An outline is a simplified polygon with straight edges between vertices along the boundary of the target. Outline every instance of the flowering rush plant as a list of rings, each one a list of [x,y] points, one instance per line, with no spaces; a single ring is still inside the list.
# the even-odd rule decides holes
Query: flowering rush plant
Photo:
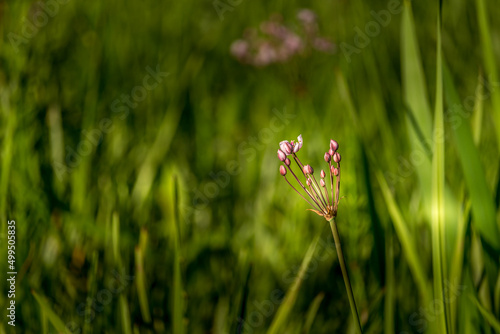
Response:
[[[340,239],[335,220],[338,211],[340,184],[340,166],[341,156],[338,151],[339,145],[337,141],[331,139],[329,149],[324,155],[324,159],[328,166],[329,178],[323,169],[320,173],[319,183],[314,175],[314,169],[308,164],[304,165],[297,156],[297,152],[303,147],[303,140],[302,135],[298,135],[297,141],[281,141],[277,152],[278,158],[284,164],[279,167],[279,171],[286,181],[312,208],[307,210],[312,211],[325,218],[330,224],[346,288],[352,313],[358,332],[362,334],[362,329],[344,257],[341,246]],[[303,193],[298,190],[286,178],[289,171],[302,189]],[[293,159],[300,170],[300,173],[295,173],[292,168],[292,163],[290,159]],[[300,180],[303,179],[304,183]]]
[[[299,135],[296,142],[292,141],[281,141],[279,145],[280,147],[277,152],[279,160],[285,164],[279,168],[280,173],[291,187],[307,202],[314,208],[308,209],[329,220],[336,217],[339,203],[340,179],[340,168],[341,154],[337,152],[339,145],[335,140],[331,139],[329,151],[324,153],[324,159],[328,166],[329,177],[326,178],[327,175],[323,169],[320,172],[319,184],[314,175],[314,169],[309,165],[304,165],[297,156],[297,152],[302,148],[303,142],[302,135]],[[299,185],[309,198],[309,200],[291,184],[287,178],[287,169],[294,176]],[[301,182],[299,177],[292,170],[290,157],[295,161],[305,179],[305,185]],[[334,186],[334,177],[336,181]]]

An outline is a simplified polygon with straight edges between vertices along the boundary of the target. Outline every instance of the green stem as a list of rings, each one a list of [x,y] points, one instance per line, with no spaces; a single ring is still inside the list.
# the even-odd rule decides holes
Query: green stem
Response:
[[[340,239],[338,231],[336,225],[335,218],[329,219],[329,221],[332,232],[334,239],[337,253],[342,272],[343,277],[345,284],[347,292],[352,313],[353,317],[358,329],[359,333],[363,333],[360,321],[358,314],[356,305],[348,274],[344,256],[341,247]]]

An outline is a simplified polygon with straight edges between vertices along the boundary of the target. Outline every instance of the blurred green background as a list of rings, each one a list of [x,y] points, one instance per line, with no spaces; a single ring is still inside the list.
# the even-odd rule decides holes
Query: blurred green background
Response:
[[[330,138],[338,140],[342,157],[342,181],[338,223],[355,296],[365,333],[443,333],[441,318],[446,313],[446,333],[500,333],[499,198],[500,97],[497,65],[500,52],[500,7],[492,0],[453,0],[442,3],[442,26],[437,21],[440,3],[416,1],[239,1],[0,1],[0,164],[1,274],[7,273],[7,221],[16,220],[16,327],[7,324],[7,280],[0,282],[0,333],[354,333],[355,329],[332,237],[327,223],[311,211],[278,174],[277,143],[303,135],[304,145],[298,155],[319,173]],[[290,29],[297,29],[297,12],[306,7],[317,13],[320,32],[336,44],[336,53],[309,52],[282,63],[256,67],[240,63],[229,53],[232,42],[276,13]],[[379,25],[375,17],[384,10],[391,20]],[[442,61],[438,51],[440,26],[442,37]],[[134,93],[141,101],[120,100]],[[440,89],[443,72],[444,96]]]

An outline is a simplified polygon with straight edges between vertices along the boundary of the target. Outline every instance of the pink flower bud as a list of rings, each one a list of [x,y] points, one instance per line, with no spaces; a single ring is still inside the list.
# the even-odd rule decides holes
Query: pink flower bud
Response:
[[[312,182],[310,178],[309,178],[306,183],[307,183],[308,186],[311,186]]]
[[[320,181],[320,185],[321,187],[325,187],[325,182],[322,178]]]
[[[298,152],[300,148],[300,144],[297,142],[296,144],[295,142],[293,149],[293,153],[297,153]]]
[[[287,166],[290,166],[291,162],[289,158],[286,158],[285,161],[284,161]]]
[[[284,162],[286,158],[286,154],[280,149],[278,149],[277,153],[279,160],[283,162],[283,160]]]
[[[334,155],[335,151],[334,150],[330,148],[330,150],[328,152],[329,155],[332,156]]]
[[[299,145],[299,149],[302,148],[303,143],[303,139],[301,133],[297,138]]]
[[[325,174],[324,170],[321,170],[320,174],[321,178],[325,178],[326,174]]]
[[[332,151],[337,151],[339,145],[338,144],[335,140],[331,139],[330,144],[330,149],[334,150]]]
[[[282,165],[281,165],[279,169],[281,175],[284,176],[285,176],[287,172],[286,168]]]
[[[324,159],[327,163],[330,162],[331,158],[330,154],[327,152],[325,152],[324,157]]]
[[[341,155],[337,152],[335,152],[333,156],[333,160],[337,163],[339,163],[341,160]]]
[[[339,169],[334,167],[333,170],[333,174],[336,176],[340,175],[339,174]]]
[[[309,165],[305,165],[303,168],[303,173],[307,175],[308,174],[313,174],[313,172],[314,172],[312,167]]]
[[[293,147],[291,143],[287,141],[281,141],[279,145],[281,150],[287,155],[288,155],[292,154],[293,150]]]

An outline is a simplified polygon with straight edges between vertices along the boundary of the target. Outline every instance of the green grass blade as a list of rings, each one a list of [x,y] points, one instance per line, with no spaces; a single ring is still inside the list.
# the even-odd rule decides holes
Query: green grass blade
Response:
[[[175,176],[172,183],[173,187],[173,194],[174,202],[173,206],[174,212],[173,216],[174,218],[174,231],[173,235],[174,241],[174,273],[173,296],[173,333],[185,334],[186,330],[184,323],[184,306],[183,287],[181,273],[181,261],[180,228],[180,221],[178,207],[179,209],[178,186],[178,181]]]
[[[240,264],[238,272],[240,274],[238,287],[239,287],[238,295],[235,304],[239,307],[235,307],[230,317],[232,319],[237,319],[237,321],[233,321],[231,328],[231,333],[241,333],[243,330],[246,312],[246,305],[247,305],[250,286],[251,275],[252,271],[252,265],[248,263],[247,254],[240,254]]]
[[[467,228],[470,217],[471,206],[470,201],[467,197],[464,190],[463,193],[461,202],[465,202],[463,206],[459,206],[458,212],[457,236],[453,254],[450,272],[450,278],[459,282],[462,282],[462,276],[464,260],[464,252]],[[479,74],[476,89],[476,98],[474,106],[474,113],[472,119],[472,132],[474,143],[476,146],[480,144],[482,129],[483,109],[483,86],[481,82],[481,74]],[[459,311],[459,305],[452,305],[450,312],[450,318],[452,326],[456,325],[456,315]]]
[[[472,272],[466,270],[463,274],[463,285],[461,290],[468,290],[467,293],[462,292],[458,294],[456,302],[458,305],[458,307],[460,323],[459,333],[468,334],[475,334],[480,331],[478,326],[482,321],[480,313],[474,303],[471,303],[471,294],[475,294],[477,292],[469,290],[470,288],[474,289],[474,284],[471,276]]]
[[[150,314],[146,288],[146,281],[144,269],[144,254],[142,249],[140,246],[136,246],[135,251],[136,276],[136,284],[139,301],[141,312],[143,318],[146,323],[151,323],[151,318]]]
[[[445,240],[445,171],[444,132],[442,66],[441,45],[441,32],[440,15],[438,15],[437,24],[437,49],[436,72],[436,97],[435,112],[432,169],[432,186],[431,190],[432,196],[432,221],[431,225],[432,239],[432,255],[433,273],[434,301],[440,303],[444,312],[436,312],[438,324],[438,328],[441,333],[448,333],[450,329],[449,322],[447,319],[448,312],[448,304],[444,302],[449,299],[444,290],[444,280],[447,276],[446,275]]]
[[[54,312],[46,300],[42,295],[40,295],[34,291],[32,291],[32,293],[41,308],[47,317],[49,321],[59,333],[61,333],[70,334],[69,330],[67,330],[65,325],[61,318]]]
[[[89,275],[87,282],[87,296],[86,307],[90,310],[93,306],[94,301],[95,303],[94,297],[97,293],[97,276],[99,261],[99,259],[97,251],[94,251],[91,256],[90,262],[90,266]],[[85,322],[83,330],[83,334],[93,333],[92,320],[92,312],[85,312]]]
[[[118,268],[122,269],[122,263],[120,249],[120,220],[119,216],[117,212],[114,212],[112,216],[112,227],[111,238],[112,242],[111,243],[113,258],[114,263],[118,266]]]
[[[306,314],[306,318],[304,326],[302,332],[304,334],[308,334],[318,311],[321,303],[324,298],[324,293],[319,293],[315,298],[309,307],[309,308]]]
[[[475,304],[482,315],[485,319],[495,330],[495,331],[500,332],[500,321],[489,311],[483,306],[481,304],[476,297],[470,297],[470,298]]]
[[[487,183],[484,171],[479,154],[474,142],[469,124],[463,118],[461,122],[456,122],[457,125],[452,127],[453,136],[464,175],[466,185],[470,195],[473,216],[474,218],[473,223],[484,240],[497,251],[500,250],[500,235],[496,220],[496,212],[494,200]],[[455,88],[451,74],[444,64],[444,74],[443,78],[444,86],[444,92],[448,108],[463,108]]]
[[[464,208],[459,208],[460,211],[458,217],[459,217],[458,222],[456,243],[454,248],[454,252],[451,265],[450,272],[450,278],[458,282],[462,282],[462,273],[463,269],[464,257],[465,240],[470,212],[470,201],[466,201]],[[451,305],[450,316],[451,325],[454,326],[456,323],[456,314],[457,314],[459,305]]]
[[[143,202],[150,191],[154,181],[155,173],[160,163],[169,150],[182,113],[178,108],[173,108],[167,112],[158,131],[156,138],[139,170],[136,182],[135,182],[132,193],[132,197],[139,207],[143,204]]]
[[[294,305],[298,295],[298,292],[306,274],[306,271],[312,259],[321,234],[318,234],[310,245],[303,259],[297,276],[294,281],[292,285],[289,289],[284,299],[277,312],[267,333],[272,334],[282,333],[285,327],[288,318]]]
[[[427,288],[427,282],[424,269],[420,259],[419,254],[408,229],[405,223],[402,215],[390,190],[386,180],[381,172],[377,170],[376,174],[381,190],[384,199],[397,235],[401,243],[406,258],[407,258],[409,266],[421,295],[425,305],[430,299]]]
[[[48,320],[44,310],[41,307],[41,320],[42,334],[47,334],[48,332]]]
[[[129,308],[126,297],[125,298],[124,294],[120,294],[119,299],[120,314],[121,324],[122,333],[127,334],[131,334],[132,332],[131,325],[131,321]]]
[[[431,109],[429,104],[424,72],[422,66],[413,16],[410,1],[404,1],[404,8],[402,20],[401,43],[401,56],[402,78],[403,99],[407,109],[406,118],[409,140],[411,144],[411,149],[415,152],[429,152],[432,138],[432,128]],[[419,179],[421,196],[424,207],[423,213],[427,215],[428,221],[430,220],[430,211],[431,165],[429,159],[422,159],[420,166],[416,170]]]
[[[478,0],[475,2],[476,6],[477,15],[479,26],[481,43],[487,77],[490,83],[495,85],[498,81],[498,74],[495,59],[495,55],[492,44],[492,40],[489,27],[487,11],[485,3],[485,0]],[[496,136],[499,147],[500,145],[500,93],[498,89],[494,89],[491,94],[493,109],[493,114],[496,125]]]
[[[402,21],[401,44],[401,52],[404,102],[407,104],[425,140],[430,144],[432,127],[431,110],[428,100],[428,96],[425,81],[425,77],[420,56],[414,21],[410,1],[406,0],[404,3],[404,8]]]
[[[395,293],[396,285],[394,267],[394,254],[393,235],[392,228],[390,229],[388,228],[386,235],[386,255],[385,257],[387,262],[386,267],[386,290],[384,304],[384,334],[390,334],[395,333],[395,327],[394,329],[395,319],[394,313],[395,309]]]
[[[483,124],[484,105],[483,98],[483,94],[484,88],[481,82],[481,74],[479,74],[477,87],[476,88],[476,97],[475,101],[473,114],[472,119],[472,129],[473,139],[476,146],[478,146],[480,142],[482,132]]]
[[[499,271],[496,284],[494,290],[493,298],[494,302],[494,304],[493,306],[496,311],[497,315],[500,319],[500,273]]]

